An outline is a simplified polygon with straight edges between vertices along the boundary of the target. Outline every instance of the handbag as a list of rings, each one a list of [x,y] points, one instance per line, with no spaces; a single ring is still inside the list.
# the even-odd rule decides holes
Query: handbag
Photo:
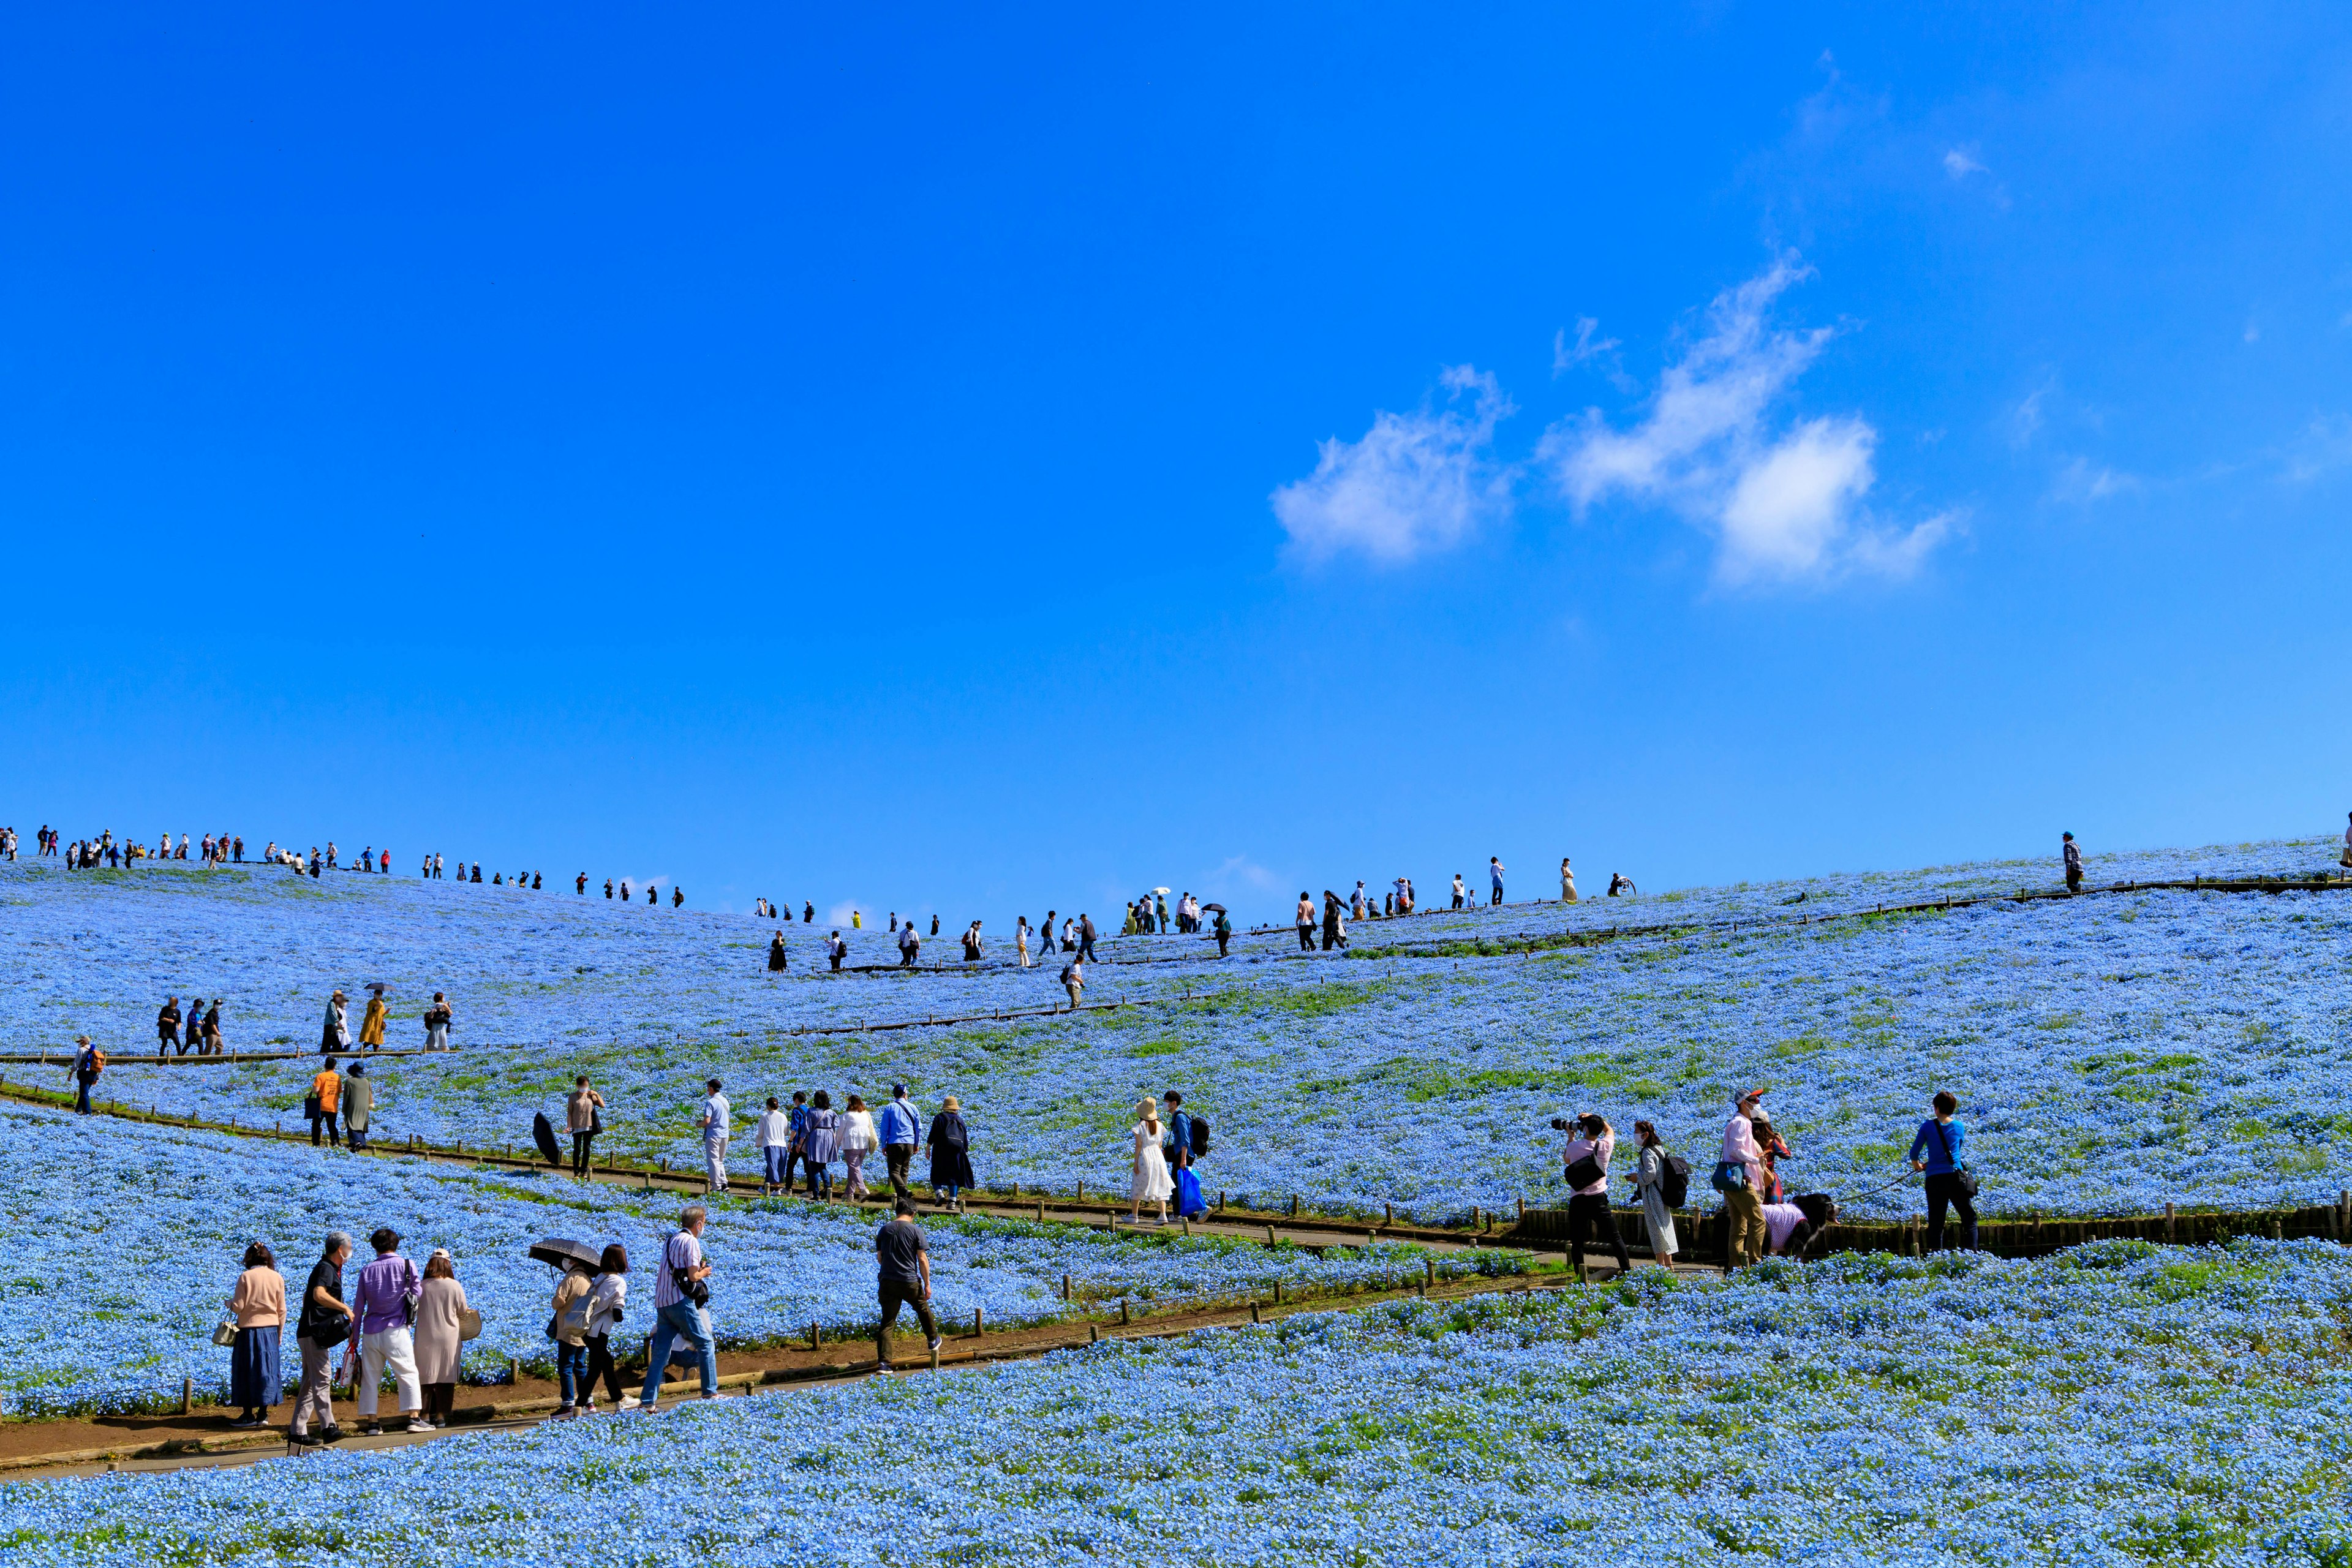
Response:
[[[1727,1194],[1737,1190],[1747,1190],[1749,1185],[1745,1163],[1737,1161],[1718,1161],[1715,1166],[1710,1178],[1710,1184],[1717,1192]]]
[[[305,1119],[315,1121],[321,1119],[323,1113],[320,1096],[315,1092],[306,1097],[304,1103]]]
[[[1979,1181],[1972,1173],[1954,1161],[1948,1131],[1942,1123],[1931,1121],[1930,1125],[1936,1128],[1948,1163],[1954,1163],[1957,1168],[1952,1174],[1953,1181],[1962,1195],[1973,1201],[1979,1191]]]
[[[458,1310],[458,1338],[461,1342],[478,1339],[482,1331],[482,1319],[479,1311],[470,1308]]]
[[[1572,1190],[1579,1190],[1606,1180],[1608,1171],[1598,1160],[1596,1148],[1565,1168],[1562,1178]]]
[[[212,1342],[216,1346],[226,1347],[235,1344],[239,1331],[236,1321],[232,1317],[224,1319],[215,1329],[212,1335]]]

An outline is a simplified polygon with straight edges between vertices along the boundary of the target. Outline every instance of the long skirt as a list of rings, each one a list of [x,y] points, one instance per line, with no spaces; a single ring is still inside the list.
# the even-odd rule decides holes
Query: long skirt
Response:
[[[1677,1236],[1671,1210],[1667,1206],[1661,1192],[1654,1187],[1641,1188],[1642,1205],[1654,1255],[1674,1256],[1679,1251]]]
[[[279,1324],[238,1329],[232,1351],[229,1403],[242,1409],[273,1406],[282,1400]]]

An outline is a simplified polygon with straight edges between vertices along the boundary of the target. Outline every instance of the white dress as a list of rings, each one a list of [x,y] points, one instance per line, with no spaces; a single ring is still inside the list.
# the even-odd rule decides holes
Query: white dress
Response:
[[[1139,1121],[1133,1129],[1134,1152],[1131,1188],[1131,1198],[1144,1202],[1163,1203],[1172,1195],[1173,1189],[1161,1147],[1160,1133]]]

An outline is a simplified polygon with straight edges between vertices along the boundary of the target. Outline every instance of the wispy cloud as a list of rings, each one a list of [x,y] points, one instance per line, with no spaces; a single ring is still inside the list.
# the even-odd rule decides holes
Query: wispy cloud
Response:
[[[1972,149],[1955,147],[1943,153],[1942,163],[1948,176],[1956,181],[1964,180],[1971,174],[1986,174],[1990,172],[1986,165],[1976,158]]]
[[[1948,512],[1905,529],[1881,527],[1868,514],[1864,501],[1874,482],[1875,429],[1860,416],[1820,417],[1780,426],[1774,416],[1777,405],[1832,336],[1832,329],[1784,330],[1773,327],[1769,315],[1778,296],[1812,273],[1791,257],[1715,299],[1706,310],[1706,331],[1662,375],[1645,417],[1629,429],[1618,430],[1596,409],[1549,429],[1538,451],[1561,491],[1580,510],[1614,493],[1663,503],[1713,530],[1719,542],[1717,577],[1725,583],[1824,581],[1853,574],[1909,574],[1957,523]]]
[[[1597,339],[1599,325],[1597,319],[1586,317],[1578,319],[1576,341],[1570,344],[1564,329],[1555,333],[1553,373],[1557,376],[1589,361],[1610,354],[1621,346],[1617,339]]]
[[[1270,502],[1297,556],[1313,563],[1354,551],[1381,564],[1400,564],[1459,543],[1483,524],[1509,515],[1512,471],[1491,458],[1496,425],[1516,411],[1493,375],[1466,365],[1447,368],[1440,377],[1447,405],[1402,415],[1379,410],[1367,435],[1353,443],[1334,437],[1318,443],[1318,460],[1313,474],[1274,490]]]
[[[2352,417],[2341,414],[2315,416],[2284,453],[2283,476],[2289,483],[2306,484],[2337,469],[2352,465]]]
[[[2077,503],[2095,502],[2142,489],[2142,481],[2137,477],[2078,456],[2070,459],[2060,470],[2053,490],[2054,500]]]
[[[2044,424],[2044,403],[2055,390],[2055,379],[2048,379],[2030,392],[2011,409],[2004,422],[2009,441],[2013,447],[2021,449],[2032,444]]]

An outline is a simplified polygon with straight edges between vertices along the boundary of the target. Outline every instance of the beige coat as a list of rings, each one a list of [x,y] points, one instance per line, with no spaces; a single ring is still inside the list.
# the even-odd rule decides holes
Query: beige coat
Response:
[[[580,1269],[574,1268],[567,1271],[556,1289],[552,1304],[561,1342],[575,1346],[585,1342],[584,1328],[581,1322],[565,1322],[566,1315],[574,1303],[590,1293],[593,1285],[593,1278]]]
[[[256,1267],[241,1272],[228,1304],[240,1329],[284,1324],[286,1300],[284,1278],[275,1269],[266,1267]]]
[[[462,1285],[454,1279],[424,1279],[414,1329],[414,1352],[420,1384],[453,1384],[457,1381],[457,1364],[460,1348],[458,1314],[468,1305]]]

